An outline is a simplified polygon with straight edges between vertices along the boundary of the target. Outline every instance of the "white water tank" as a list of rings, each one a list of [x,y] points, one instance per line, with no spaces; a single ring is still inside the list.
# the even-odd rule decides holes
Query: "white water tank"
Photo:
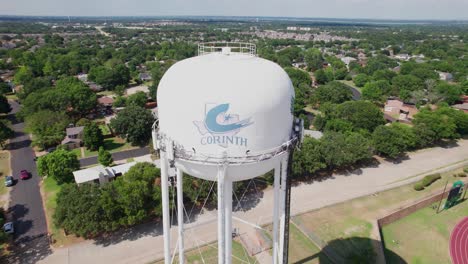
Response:
[[[221,52],[207,54],[183,60],[173,65],[165,74],[159,83],[157,96],[159,121],[159,133],[172,140],[177,147],[198,158],[184,160],[183,156],[176,159],[183,170],[195,176],[207,179],[216,179],[216,166],[206,166],[202,161],[204,157],[226,157],[230,162],[247,160],[251,157],[258,157],[259,162],[253,162],[229,169],[234,180],[241,180],[257,176],[270,170],[277,159],[267,160],[259,158],[264,154],[273,152],[289,141],[292,135],[294,89],[287,73],[277,64],[250,54],[233,53],[229,48],[223,48]]]

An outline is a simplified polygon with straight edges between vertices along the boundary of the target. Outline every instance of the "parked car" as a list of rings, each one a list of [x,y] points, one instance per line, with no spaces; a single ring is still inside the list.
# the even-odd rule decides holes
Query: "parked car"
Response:
[[[14,184],[14,180],[13,176],[6,176],[5,179],[5,186],[8,187],[13,186]]]
[[[52,148],[48,148],[46,151],[49,153],[51,153],[55,151],[56,149],[56,147],[50,147]]]
[[[13,234],[14,232],[14,226],[13,222],[8,222],[4,224],[3,227],[4,232],[8,234]]]
[[[23,180],[29,179],[31,176],[31,174],[26,170],[21,170],[20,175],[20,179]]]

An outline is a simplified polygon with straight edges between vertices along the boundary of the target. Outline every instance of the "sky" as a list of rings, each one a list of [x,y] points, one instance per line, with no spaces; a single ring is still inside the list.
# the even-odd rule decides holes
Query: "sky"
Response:
[[[257,16],[331,18],[358,18],[381,19],[407,19],[416,20],[420,19],[449,20],[468,20],[468,0],[0,0],[0,15],[79,16],[209,16]]]

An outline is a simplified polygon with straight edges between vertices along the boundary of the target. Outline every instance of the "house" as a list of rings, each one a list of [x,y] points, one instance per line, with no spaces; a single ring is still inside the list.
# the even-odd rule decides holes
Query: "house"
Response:
[[[110,97],[106,96],[103,96],[98,98],[98,103],[102,106],[106,108],[108,108],[112,107],[113,103],[114,103],[114,99]]]
[[[142,81],[151,81],[152,79],[151,75],[150,74],[145,72],[146,73],[140,73],[139,75],[139,79]]]
[[[110,167],[106,167],[99,165],[92,167],[72,172],[74,176],[75,182],[79,185],[85,183],[97,183],[103,185],[113,180],[117,177],[122,175],[129,171],[129,169],[138,162],[132,162]]]
[[[137,86],[126,89],[126,95],[128,96],[136,93],[141,91],[147,94],[149,94],[149,87],[145,85],[139,85],[141,86]]]
[[[305,129],[304,132],[304,136],[313,137],[311,138],[320,139],[323,135],[324,134],[320,131],[311,130]]]
[[[351,62],[356,61],[356,59],[352,57],[345,57],[341,58],[341,61],[344,62],[347,67],[348,67]]]
[[[414,105],[410,105],[406,104],[399,100],[387,100],[384,107],[384,118],[389,122],[395,122],[410,123],[413,119],[414,115],[416,115],[419,111]]]
[[[466,113],[468,113],[468,102],[463,102],[465,103],[452,105],[453,108],[460,110]]]
[[[395,58],[400,60],[404,60],[407,61],[411,58],[409,54],[399,54],[395,55]]]
[[[88,87],[89,85],[90,89],[96,92],[102,91],[103,89],[103,87],[102,86],[97,84],[93,82],[88,82]]]
[[[64,145],[69,149],[74,149],[82,146],[83,138],[84,126],[80,126],[78,127],[70,127],[66,129],[66,136],[64,140],[62,140],[61,144]]]
[[[443,72],[438,72],[440,80],[447,81],[452,81],[453,79],[453,75],[451,73]]]

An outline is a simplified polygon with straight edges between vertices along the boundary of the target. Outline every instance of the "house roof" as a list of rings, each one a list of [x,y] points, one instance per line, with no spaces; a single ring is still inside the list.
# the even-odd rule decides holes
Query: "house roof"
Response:
[[[73,172],[74,178],[75,178],[75,182],[78,184],[95,180],[100,178],[100,176],[108,176],[109,174],[105,167],[101,165],[97,165],[97,166],[80,170],[76,171]]]
[[[73,138],[65,137],[64,141],[63,139],[61,143],[62,144],[77,143],[81,143],[82,141],[82,140],[78,138],[74,139]]]
[[[66,131],[66,135],[76,135],[80,133],[84,130],[84,126],[77,126],[79,127],[75,127],[67,128]]]
[[[305,136],[309,136],[316,139],[320,139],[323,135],[323,133],[319,131],[309,130],[304,130],[304,134]]]
[[[104,105],[112,105],[114,103],[114,99],[110,97],[106,96],[103,96],[98,98],[98,103]]]
[[[73,172],[74,177],[77,184],[88,182],[98,179],[101,177],[107,177],[112,178],[117,175],[121,175],[126,173],[133,166],[138,162],[131,162],[111,167],[106,167],[99,165],[93,167],[80,170]]]
[[[468,103],[464,103],[462,104],[456,104],[451,107],[462,110],[468,110]]]

